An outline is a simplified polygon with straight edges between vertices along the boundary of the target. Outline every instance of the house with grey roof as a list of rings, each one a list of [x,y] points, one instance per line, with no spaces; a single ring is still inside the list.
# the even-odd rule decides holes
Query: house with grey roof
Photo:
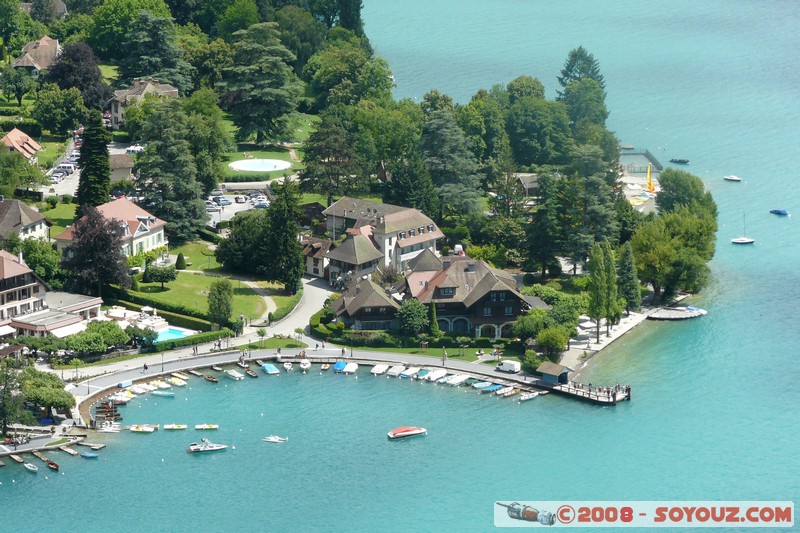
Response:
[[[348,270],[348,265],[364,265],[356,262],[369,256],[375,263],[368,266],[369,271],[379,268],[393,268],[400,272],[407,268],[408,262],[425,250],[436,251],[436,240],[443,238],[444,234],[430,218],[417,209],[376,202],[349,197],[343,197],[322,212],[326,217],[328,231],[336,241],[336,234],[348,233],[348,237],[338,249],[338,258],[330,257],[329,279],[333,282],[340,278],[368,273]],[[346,250],[360,250],[359,258],[353,255],[347,257],[343,256]],[[375,251],[367,251],[368,243]],[[358,242],[352,243],[347,242],[357,238]]]
[[[42,215],[38,212],[19,200],[13,199],[3,199],[0,195],[0,239],[5,240],[14,232],[22,239],[35,238],[49,238],[48,230],[51,225],[49,221]]]
[[[61,0],[51,0],[56,18],[60,19],[64,19],[68,14],[68,10],[66,4]],[[32,2],[22,2],[18,5],[20,10],[30,14],[33,4]]]
[[[55,63],[61,52],[61,48],[58,40],[46,35],[40,39],[28,43],[23,47],[22,54],[14,60],[12,64],[13,68],[23,68],[29,70],[32,77],[36,77],[43,71],[49,70]]]
[[[124,109],[128,106],[147,95],[153,95],[161,97],[175,98],[179,97],[178,89],[171,85],[159,82],[159,80],[151,78],[135,78],[130,88],[115,91],[111,101],[111,124],[114,129],[119,129],[124,122]]]
[[[388,330],[397,329],[401,326],[396,316],[396,312],[400,307],[400,303],[385,290],[377,284],[369,279],[358,279],[337,299],[333,302],[332,306],[338,320],[355,330]]]
[[[330,239],[321,239],[308,236],[301,239],[301,243],[303,246],[303,254],[305,262],[305,272],[310,275],[323,278],[327,276],[327,271],[330,259],[325,255],[331,250],[332,242]]]

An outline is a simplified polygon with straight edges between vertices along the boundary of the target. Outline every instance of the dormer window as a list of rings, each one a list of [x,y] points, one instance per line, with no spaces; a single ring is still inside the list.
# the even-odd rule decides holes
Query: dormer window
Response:
[[[429,232],[433,232],[434,230],[434,226],[432,224],[427,226]]]
[[[453,296],[455,293],[455,288],[451,287],[442,287],[444,288],[440,288],[441,294],[444,296]]]
[[[414,229],[410,229],[409,232],[410,237],[414,237],[415,235],[415,231]]]
[[[406,233],[404,232],[400,232],[399,235],[399,239],[401,239],[401,240],[406,238]]]
[[[419,227],[418,229],[418,233],[421,235],[425,234],[424,233],[424,227]]]

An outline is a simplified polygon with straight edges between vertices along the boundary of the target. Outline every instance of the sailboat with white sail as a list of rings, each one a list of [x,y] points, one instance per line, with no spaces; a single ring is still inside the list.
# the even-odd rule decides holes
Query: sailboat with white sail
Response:
[[[755,239],[746,236],[746,222],[745,213],[743,213],[743,233],[741,237],[731,239],[731,243],[739,245],[747,245],[755,243]]]

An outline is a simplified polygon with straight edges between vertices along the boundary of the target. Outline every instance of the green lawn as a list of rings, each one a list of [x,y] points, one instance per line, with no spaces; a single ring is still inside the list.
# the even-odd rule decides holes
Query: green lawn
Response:
[[[303,193],[299,202],[301,205],[315,202],[327,208],[327,195],[316,193]],[[382,203],[383,199],[379,196],[361,195],[355,195],[359,198],[365,200]],[[332,197],[334,202],[341,198],[337,194]]]
[[[208,311],[207,302],[207,297],[211,285],[218,277],[192,273],[179,273],[176,281],[168,282],[162,290],[160,283],[139,283],[140,291],[128,291],[136,295],[146,297],[155,301],[196,309],[204,313]],[[244,316],[256,319],[266,311],[265,301],[254,290],[235,280],[230,280],[234,288],[233,307],[232,317]]]
[[[67,204],[59,203],[54,209],[41,212],[53,225],[50,229],[50,234],[53,238],[65,230],[67,225],[71,225],[74,221],[77,204]]]
[[[213,251],[208,249],[208,244],[203,241],[194,241],[175,248],[170,249],[170,253],[176,255],[182,252],[187,263],[187,269],[192,270],[207,270],[218,269],[222,266],[217,261]]]
[[[284,289],[284,285],[279,283],[264,281],[260,281],[255,284],[260,288],[264,289],[269,297],[273,300],[277,308],[273,314],[277,317],[276,320],[285,317],[296,306],[299,301],[298,295],[287,295]]]
[[[101,64],[97,66],[99,66],[101,73],[105,79],[106,82],[113,85],[113,82],[115,82],[118,75],[118,67],[113,65]]]
[[[66,147],[67,139],[66,137],[46,135],[41,138],[40,143],[44,149],[38,153],[38,160],[39,164],[45,171],[52,167],[56,160],[63,155]]]

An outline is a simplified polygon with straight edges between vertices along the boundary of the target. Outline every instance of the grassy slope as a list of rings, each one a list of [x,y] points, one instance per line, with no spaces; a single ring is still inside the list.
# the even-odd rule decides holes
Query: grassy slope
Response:
[[[65,230],[67,225],[71,225],[74,220],[77,204],[65,204],[59,203],[54,209],[41,212],[53,225],[50,230],[50,235],[54,237]]]

